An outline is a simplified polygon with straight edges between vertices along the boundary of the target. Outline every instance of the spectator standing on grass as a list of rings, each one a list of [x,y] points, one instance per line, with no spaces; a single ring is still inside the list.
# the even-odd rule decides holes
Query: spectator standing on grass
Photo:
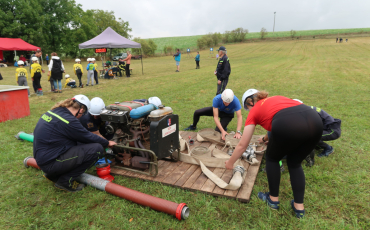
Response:
[[[199,63],[200,61],[200,55],[198,51],[197,54],[195,58],[196,64],[196,69],[200,69]]]
[[[83,68],[81,64],[81,60],[79,59],[75,59],[76,65],[75,63],[73,67],[74,71],[74,72],[77,77],[79,81],[79,87],[83,88],[82,80],[81,80],[83,73]]]
[[[35,92],[38,96],[42,96],[43,94],[42,88],[40,83],[41,81],[42,74],[42,70],[41,66],[38,62],[38,58],[36,57],[32,57],[31,60],[32,61],[31,68],[31,78],[33,82],[33,87]]]
[[[45,58],[46,60],[48,66],[49,64],[49,57],[47,53]]]
[[[127,51],[127,57],[122,61],[126,61],[126,77],[130,77],[130,63],[132,56],[130,52],[131,51]]]
[[[98,70],[97,67],[98,69],[98,64],[96,63],[96,59],[94,58],[92,58],[92,62],[94,66],[94,77],[96,84],[99,84],[98,79]]]
[[[338,43],[338,38],[339,40],[338,36],[336,39],[336,43]]]
[[[87,82],[86,86],[89,86],[89,83],[91,79],[91,86],[95,85],[94,84],[94,73],[95,67],[93,63],[92,62],[92,58],[88,58],[87,61],[89,62],[86,69],[87,69],[88,73],[87,74]]]
[[[214,73],[217,77],[217,90],[216,95],[221,94],[225,89],[228,82],[230,73],[231,73],[231,69],[229,61],[229,59],[226,54],[226,48],[223,46],[222,46],[217,50],[220,57],[217,66],[217,67]]]
[[[180,66],[181,57],[181,53],[179,49],[178,48],[176,54],[173,55],[173,56],[175,59],[177,67],[177,70],[174,72],[179,72]]]
[[[62,86],[61,81],[63,77],[63,73],[65,73],[65,69],[63,64],[59,57],[58,57],[56,52],[54,52],[50,55],[52,55],[52,58],[48,67],[49,67],[49,71],[48,76],[50,76],[53,81],[54,85],[54,93],[62,93]]]
[[[28,86],[28,74],[27,69],[24,68],[24,61],[20,60],[16,63],[18,64],[18,68],[16,70],[15,77],[16,75],[16,80],[19,86]],[[30,97],[30,92],[28,88],[28,97]],[[22,54],[21,56],[23,56]]]

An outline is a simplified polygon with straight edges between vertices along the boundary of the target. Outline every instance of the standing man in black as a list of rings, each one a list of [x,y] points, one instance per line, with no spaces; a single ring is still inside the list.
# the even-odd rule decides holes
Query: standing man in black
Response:
[[[231,69],[229,61],[229,59],[226,54],[226,48],[223,46],[222,46],[217,50],[220,57],[218,62],[217,67],[214,73],[217,77],[218,82],[217,83],[217,91],[216,95],[221,94],[225,89],[228,82],[230,73],[231,73]]]

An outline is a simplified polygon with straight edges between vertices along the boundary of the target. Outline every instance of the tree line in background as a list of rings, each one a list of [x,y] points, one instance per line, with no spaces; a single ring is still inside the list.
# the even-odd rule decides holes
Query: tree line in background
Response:
[[[133,30],[129,27],[129,22],[115,17],[113,11],[93,10],[83,10],[81,5],[72,0],[0,0],[0,37],[15,38],[20,38],[34,45],[42,48],[44,54],[47,53],[56,52],[62,56],[77,57],[79,51],[78,44],[82,43],[91,39],[98,35],[109,26],[119,34],[129,39],[132,37],[129,33]],[[84,56],[90,55],[94,52],[91,48],[83,51]]]

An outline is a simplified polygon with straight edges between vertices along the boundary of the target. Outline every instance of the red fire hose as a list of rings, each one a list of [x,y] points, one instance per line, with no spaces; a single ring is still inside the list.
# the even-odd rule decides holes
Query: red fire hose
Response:
[[[141,205],[149,207],[157,211],[164,212],[171,215],[175,216],[179,220],[184,220],[188,218],[190,210],[185,203],[178,204],[170,201],[155,197],[133,190],[94,176],[84,173],[79,178],[75,179],[81,183],[89,185],[103,191],[105,191],[111,194],[133,202]],[[24,164],[27,168],[30,166],[35,168],[40,169],[35,159],[31,157],[24,158]]]

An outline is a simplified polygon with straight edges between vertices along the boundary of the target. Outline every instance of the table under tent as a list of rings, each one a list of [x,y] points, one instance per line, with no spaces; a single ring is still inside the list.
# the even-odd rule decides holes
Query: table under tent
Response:
[[[100,34],[92,39],[80,44],[79,45],[79,49],[100,48],[105,48],[110,49],[110,54],[111,56],[112,48],[140,48],[141,52],[141,56],[142,54],[141,44],[130,40],[122,36],[113,30],[113,29],[109,27]],[[103,72],[104,77],[108,72],[109,70],[116,71],[115,67],[108,69],[104,74]],[[142,73],[143,75],[143,62],[141,57]],[[102,65],[104,69],[104,62],[102,58]]]

